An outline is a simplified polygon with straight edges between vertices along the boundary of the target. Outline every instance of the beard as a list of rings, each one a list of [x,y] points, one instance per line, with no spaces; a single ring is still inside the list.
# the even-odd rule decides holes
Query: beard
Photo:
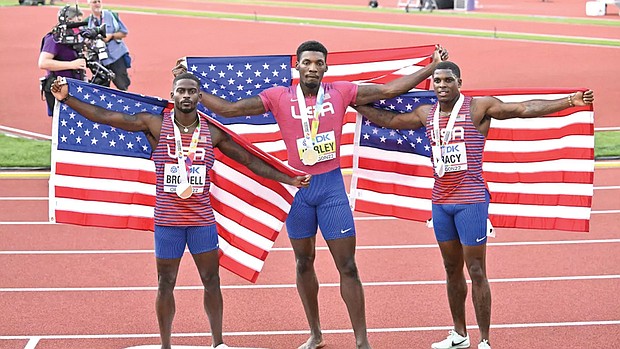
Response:
[[[183,104],[179,104],[177,107],[178,110],[183,113],[187,114],[191,113],[196,110],[196,106],[195,105],[185,106]]]
[[[304,84],[308,89],[313,90],[319,87],[320,85],[318,81],[316,82],[304,82]]]
[[[194,107],[190,107],[186,108],[178,108],[179,111],[185,114],[189,114],[195,111],[197,109]]]

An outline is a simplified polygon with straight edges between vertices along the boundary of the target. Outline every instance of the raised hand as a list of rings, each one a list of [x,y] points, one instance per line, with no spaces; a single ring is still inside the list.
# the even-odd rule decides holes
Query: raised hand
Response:
[[[175,77],[183,73],[187,72],[187,63],[185,59],[186,58],[180,58],[176,61],[176,65],[175,66],[172,70],[172,72]]]
[[[65,78],[60,76],[55,79],[51,86],[51,92],[57,100],[62,100],[66,97],[67,97],[69,92],[67,83]]]
[[[435,46],[435,50],[432,56],[433,62],[436,62],[445,61],[449,59],[449,54],[447,50],[440,45],[438,44],[436,45]]]
[[[572,97],[572,101],[575,106],[584,106],[590,104],[592,104],[594,100],[594,93],[592,90],[588,90],[584,92],[580,91],[576,92]]]

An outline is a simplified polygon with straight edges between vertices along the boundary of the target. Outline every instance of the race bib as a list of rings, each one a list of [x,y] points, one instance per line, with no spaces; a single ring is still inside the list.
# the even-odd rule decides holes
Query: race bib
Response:
[[[164,192],[176,193],[177,188],[182,182],[178,164],[165,164],[164,171]],[[207,171],[205,165],[192,165],[189,170],[188,182],[193,188],[192,193],[202,193],[204,189]]]
[[[467,170],[467,158],[466,147],[464,142],[460,143],[457,143],[445,145],[441,147],[441,155],[445,168],[445,173],[451,172],[455,172]]]
[[[318,157],[316,158],[316,162],[320,162],[330,160],[336,158],[336,143],[334,131],[318,134],[316,136],[316,142],[312,148],[318,153]],[[307,148],[305,138],[298,138],[297,141],[297,145],[298,153],[300,160],[304,161],[304,154]]]

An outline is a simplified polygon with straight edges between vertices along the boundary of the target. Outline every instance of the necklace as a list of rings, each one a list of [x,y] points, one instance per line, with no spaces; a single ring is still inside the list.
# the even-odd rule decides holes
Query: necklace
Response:
[[[189,131],[189,127],[191,127],[195,125],[198,121],[198,116],[194,121],[194,122],[187,126],[182,124],[175,118],[174,120],[177,125],[183,127],[183,131],[184,133],[188,133]]]

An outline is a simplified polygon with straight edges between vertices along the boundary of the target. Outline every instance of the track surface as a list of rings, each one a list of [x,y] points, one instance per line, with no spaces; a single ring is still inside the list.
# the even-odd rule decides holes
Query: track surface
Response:
[[[155,314],[156,276],[151,233],[47,224],[47,179],[7,179],[0,180],[0,349],[27,348],[119,348],[158,343]],[[596,127],[619,126],[613,106],[620,96],[617,87],[619,48],[595,47],[311,26],[121,13],[131,32],[127,41],[134,57],[132,91],[168,97],[171,79],[169,68],[178,56],[290,53],[305,39],[318,39],[335,51],[440,43],[449,49],[452,57],[463,69],[464,88],[529,87],[590,87],[597,92]],[[550,231],[500,230],[489,246],[489,273],[493,295],[492,342],[494,348],[601,348],[610,347],[609,333],[620,333],[620,305],[617,294],[620,287],[620,168],[596,169],[591,232],[584,234]],[[375,348],[425,348],[446,334],[451,324],[445,292],[441,259],[431,231],[419,223],[359,215],[357,259],[365,288],[370,339]],[[222,270],[225,311],[224,331],[227,343],[236,347],[293,348],[305,340],[307,325],[294,285],[294,258],[284,231],[255,286]],[[0,63],[4,83],[0,89],[4,109],[0,114],[0,124],[49,135],[51,126],[38,95],[36,62],[41,35],[53,25],[57,8],[45,7],[0,7]],[[237,5],[199,1],[127,0],[121,5],[301,17],[322,18],[472,29],[497,30],[619,39],[619,28],[596,25],[566,25],[442,16],[295,8],[283,6]],[[190,257],[182,261],[176,294],[175,345],[208,345],[208,323],[202,310],[200,282]],[[329,348],[352,348],[354,343],[344,305],[339,296],[337,273],[321,238],[316,265],[322,287],[320,293],[322,323]],[[552,2],[495,0],[481,3],[480,13],[494,12],[583,17],[583,3],[575,0]],[[468,324],[475,325],[473,309],[468,300]],[[617,20],[617,9],[611,7],[605,20]],[[336,0],[338,4],[359,5],[360,0]],[[478,342],[478,330],[471,328],[472,342]],[[335,1],[321,0],[312,2],[329,4]]]

